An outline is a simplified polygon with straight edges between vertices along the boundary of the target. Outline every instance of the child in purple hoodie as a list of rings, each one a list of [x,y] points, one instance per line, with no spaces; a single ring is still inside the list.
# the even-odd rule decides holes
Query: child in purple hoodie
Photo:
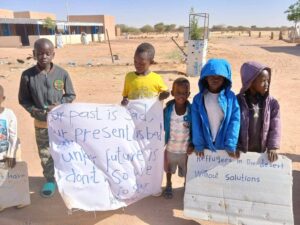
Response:
[[[256,152],[261,153],[267,151],[269,161],[272,162],[276,161],[278,157],[277,152],[280,146],[280,116],[279,105],[276,99],[275,99],[269,95],[269,91],[271,76],[271,69],[268,67],[255,62],[245,62],[241,68],[241,73],[242,87],[239,94],[237,96],[240,106],[241,114],[241,122],[238,146],[238,150],[245,152]]]

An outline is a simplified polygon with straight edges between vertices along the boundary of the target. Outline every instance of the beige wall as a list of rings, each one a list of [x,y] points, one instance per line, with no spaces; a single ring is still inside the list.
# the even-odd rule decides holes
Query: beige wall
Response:
[[[55,35],[39,35],[41,36],[35,35],[30,35],[28,36],[29,40],[29,43],[32,48],[36,40],[38,40],[40,38],[46,38],[50,40],[53,44],[55,47]]]
[[[0,18],[14,18],[14,12],[10,10],[0,9]]]
[[[72,15],[68,16],[70,22],[82,22],[99,23],[103,23],[103,16],[101,15]]]
[[[21,40],[20,36],[0,36],[0,47],[18,47],[22,46]]]
[[[30,18],[30,14],[29,11],[26,11],[22,12],[14,12],[14,18]]]
[[[105,41],[105,35],[103,34],[93,34],[94,42],[101,42]]]
[[[104,15],[104,28],[106,32],[106,28],[107,29],[109,36],[110,39],[113,40],[116,38],[115,31],[115,18],[114,16],[110,16]]]
[[[74,34],[70,35],[63,35],[63,44],[81,44],[81,35],[79,34],[72,35]],[[29,40],[30,46],[34,47],[33,46],[35,41],[40,38],[45,38],[49,39],[56,47],[56,42],[55,35],[39,35],[41,36],[35,35],[29,35]],[[101,35],[94,34],[94,41],[97,42],[102,42],[104,38],[104,35],[99,34]],[[88,33],[87,38],[88,42],[92,42],[92,35]]]
[[[55,14],[50,13],[36,12],[26,11],[22,11],[24,12],[14,12],[14,17],[17,18],[21,18],[38,19],[47,19],[45,18],[49,17],[53,20],[56,20],[56,18]]]
[[[115,39],[116,35],[115,34],[115,18],[114,16],[102,15],[71,15],[68,17],[70,22],[82,22],[99,23],[103,23],[103,26],[105,33],[107,28],[109,36],[109,37],[111,40]],[[105,38],[107,38],[106,36]]]

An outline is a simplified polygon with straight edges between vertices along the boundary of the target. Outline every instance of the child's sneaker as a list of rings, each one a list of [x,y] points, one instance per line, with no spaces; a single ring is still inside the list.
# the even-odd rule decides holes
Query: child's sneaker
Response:
[[[41,194],[41,196],[45,198],[49,198],[53,196],[55,192],[56,188],[56,186],[55,182],[48,182],[44,184],[40,194]]]

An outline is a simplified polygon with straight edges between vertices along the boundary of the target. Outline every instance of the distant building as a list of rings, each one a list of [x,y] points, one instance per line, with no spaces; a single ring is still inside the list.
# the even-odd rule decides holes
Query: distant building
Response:
[[[69,21],[57,21],[55,14],[50,13],[34,12],[29,11],[15,12],[8,10],[0,9],[0,47],[15,47],[33,45],[34,41],[42,37],[48,38],[55,44],[56,41],[55,34],[60,33],[64,34],[64,43],[71,44],[80,43],[80,37],[82,32],[86,33],[89,42],[94,41],[103,41],[105,38],[105,32],[108,31],[110,39],[115,39],[115,20],[113,16],[99,15],[90,15],[79,16],[75,15],[69,16]],[[46,18],[50,18],[54,21],[56,25],[54,29],[48,29],[44,26]]]
[[[24,11],[21,11],[17,12],[13,12],[14,16],[14,18],[20,18],[37,19],[45,19],[49,17],[50,18],[53,20],[56,20],[56,18],[55,14],[49,13],[40,12]]]
[[[104,15],[71,15],[69,16],[68,17],[68,21],[71,22],[84,22],[97,23],[101,23],[103,24],[103,28],[102,33],[106,33],[106,29],[108,32],[109,38],[111,39],[115,39],[116,35],[115,34],[115,18],[114,16]]]

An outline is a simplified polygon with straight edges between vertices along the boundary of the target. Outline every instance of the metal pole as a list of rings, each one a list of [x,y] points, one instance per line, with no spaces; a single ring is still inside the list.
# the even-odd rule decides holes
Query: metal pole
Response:
[[[172,41],[174,42],[184,55],[185,56],[187,57],[187,55],[184,51],[178,44],[174,39],[175,38],[171,37]]]
[[[112,63],[114,63],[114,58],[113,58],[111,46],[109,36],[107,28],[106,31],[109,47],[110,49],[111,59],[112,57]]]
[[[40,35],[40,33],[39,24],[37,24],[37,31],[39,37]]]
[[[67,18],[67,23],[68,29],[69,41],[70,43],[68,44],[71,44],[71,38],[70,34],[71,36],[69,21],[69,7],[68,0],[66,0],[66,4]]]

